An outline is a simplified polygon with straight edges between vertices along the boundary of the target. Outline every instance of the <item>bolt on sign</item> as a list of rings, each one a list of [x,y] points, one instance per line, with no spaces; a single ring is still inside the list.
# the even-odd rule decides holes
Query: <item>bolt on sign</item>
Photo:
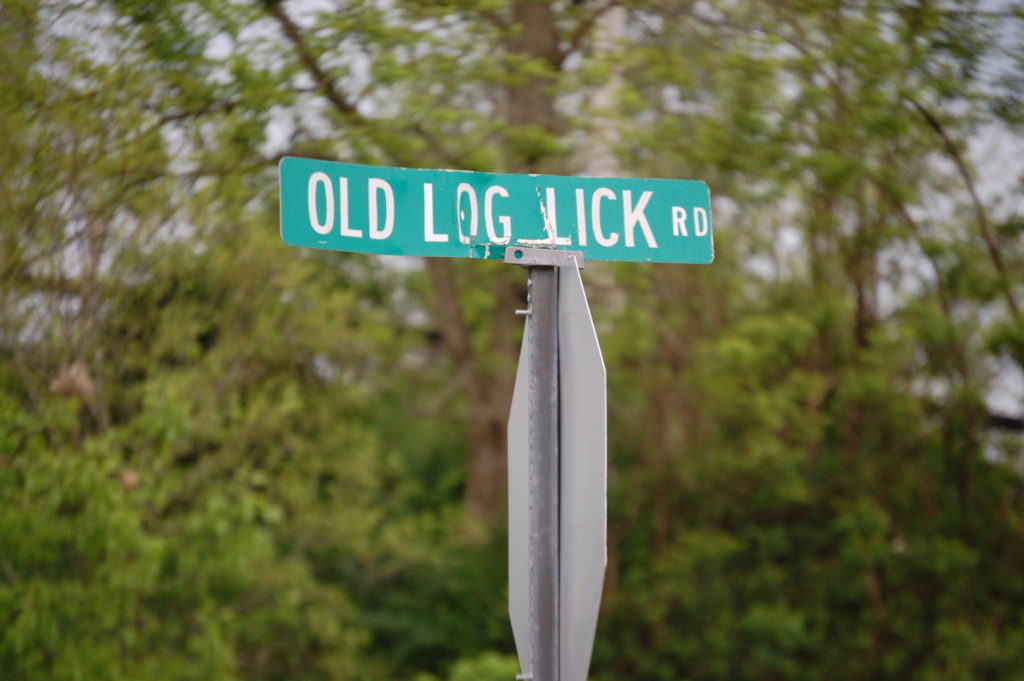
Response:
[[[501,260],[508,246],[575,250],[587,260],[627,261],[708,264],[713,260],[710,196],[706,183],[689,180],[578,177],[481,173],[465,171],[385,168],[289,157],[280,162],[281,234],[288,245],[363,253],[474,258]]]

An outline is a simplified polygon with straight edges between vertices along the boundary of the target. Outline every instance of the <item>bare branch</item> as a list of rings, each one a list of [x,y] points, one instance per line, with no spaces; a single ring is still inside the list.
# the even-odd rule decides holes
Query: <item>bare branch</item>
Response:
[[[335,86],[334,79],[322,68],[316,55],[314,55],[304,40],[297,24],[288,16],[283,7],[282,3],[267,3],[267,10],[278,22],[287,39],[292,43],[302,63],[313,78],[318,88],[340,113],[362,122],[363,118],[356,109],[355,105],[346,98]]]
[[[608,0],[597,7],[580,21],[567,39],[568,45],[566,49],[557,51],[552,65],[557,68],[561,67],[565,60],[570,55],[578,50],[587,36],[591,32],[598,21],[606,12],[622,4],[622,0]]]
[[[369,131],[374,132],[374,121],[360,113],[357,109],[356,104],[336,87],[334,78],[321,66],[318,56],[314,54],[302,36],[301,29],[286,13],[281,3],[272,3],[267,6],[267,10],[277,21],[286,37],[295,49],[300,61],[314,80],[316,89],[324,95],[337,111],[358,125],[366,127]],[[461,166],[462,159],[449,151],[443,146],[436,135],[432,135],[416,122],[410,126],[414,133],[422,139],[439,159],[452,166]],[[403,152],[406,146],[396,149],[393,145],[385,151],[399,164],[411,166],[418,165],[416,159]]]
[[[990,258],[997,271],[1000,285],[1004,297],[1014,319],[1020,319],[1020,309],[1012,290],[1006,267],[991,229],[987,213],[978,193],[974,177],[963,155],[942,124],[934,114],[911,96],[906,99],[940,139],[947,154],[953,161],[970,195],[978,227]]]

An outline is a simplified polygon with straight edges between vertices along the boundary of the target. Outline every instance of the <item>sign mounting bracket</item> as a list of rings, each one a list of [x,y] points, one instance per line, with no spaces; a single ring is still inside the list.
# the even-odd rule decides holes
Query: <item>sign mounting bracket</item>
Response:
[[[528,267],[541,266],[554,266],[558,267],[572,264],[572,259],[575,258],[577,268],[581,269],[585,267],[584,255],[581,251],[567,250],[558,250],[547,248],[539,248],[510,246],[505,249],[503,262],[507,264],[514,264]]]

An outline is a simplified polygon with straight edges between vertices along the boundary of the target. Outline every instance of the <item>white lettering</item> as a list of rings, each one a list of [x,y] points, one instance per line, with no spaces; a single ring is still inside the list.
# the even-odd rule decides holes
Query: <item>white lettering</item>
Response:
[[[438,234],[434,232],[434,215],[433,192],[433,187],[432,183],[424,183],[423,187],[424,199],[424,240],[427,242],[444,243],[449,241],[449,234]]]
[[[324,235],[329,234],[333,227],[335,206],[333,190],[328,175],[323,172],[315,172],[310,176],[308,184],[308,213],[310,224],[317,233]],[[325,196],[325,204],[326,219],[320,223],[317,203],[317,185],[323,185]]]
[[[686,225],[687,214],[685,208],[673,205],[672,210],[672,231],[674,236],[688,236]]]
[[[395,215],[394,206],[394,196],[392,188],[388,182],[378,178],[370,178],[368,183],[369,215],[369,235],[371,239],[382,240],[388,238],[393,231]],[[379,228],[378,192],[384,192],[386,215],[383,228]]]
[[[571,245],[571,237],[558,237],[557,218],[555,195],[555,191],[553,187],[548,187],[545,194],[546,198],[544,211],[545,227],[548,232],[548,237],[557,245],[566,246]]]
[[[693,208],[694,218],[694,223],[695,236],[704,236],[708,234],[710,224],[709,223],[709,218],[705,209],[698,207]]]
[[[487,189],[485,193],[484,200],[485,223],[488,236],[492,243],[503,244],[509,243],[511,236],[511,224],[510,217],[506,215],[498,216],[498,220],[502,226],[503,230],[503,235],[499,238],[495,232],[493,209],[493,199],[496,194],[506,198],[510,197],[508,191],[501,186],[495,185]]]
[[[576,198],[578,238],[580,246],[587,246],[586,218],[585,209],[584,189],[576,189],[575,194]]]
[[[348,178],[340,177],[338,181],[339,190],[340,226],[340,232],[342,236],[362,238],[362,230],[350,229],[349,214],[349,191]]]
[[[478,206],[476,194],[471,186],[466,183],[460,183],[457,188],[456,197],[457,221],[459,236],[459,241],[464,244],[470,244],[472,238],[476,236],[478,231]],[[465,216],[465,212],[462,208],[462,196],[464,193],[469,197],[469,201],[471,212],[469,236],[465,234],[462,229]]]
[[[649,248],[658,248],[649,224],[643,212],[653,193],[651,190],[642,192],[640,199],[636,206],[632,206],[632,192],[624,189],[623,196],[623,208],[625,243],[627,247],[634,247],[634,230],[639,224]]]
[[[614,192],[607,188],[598,188],[592,197],[591,214],[592,223],[595,238],[600,245],[607,247],[613,246],[618,241],[619,235],[615,232],[608,237],[604,236],[601,225],[600,202],[602,198],[606,198],[610,200],[617,200]]]

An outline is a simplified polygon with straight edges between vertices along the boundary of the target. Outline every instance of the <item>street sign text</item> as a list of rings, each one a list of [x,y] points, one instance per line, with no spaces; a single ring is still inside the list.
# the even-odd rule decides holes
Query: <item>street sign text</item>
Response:
[[[384,168],[287,157],[280,164],[282,238],[290,245],[365,253],[501,259],[507,246],[580,250],[588,260],[708,263],[714,258],[709,190],[703,182],[686,180],[570,177],[563,176],[498,174],[457,171]]]

